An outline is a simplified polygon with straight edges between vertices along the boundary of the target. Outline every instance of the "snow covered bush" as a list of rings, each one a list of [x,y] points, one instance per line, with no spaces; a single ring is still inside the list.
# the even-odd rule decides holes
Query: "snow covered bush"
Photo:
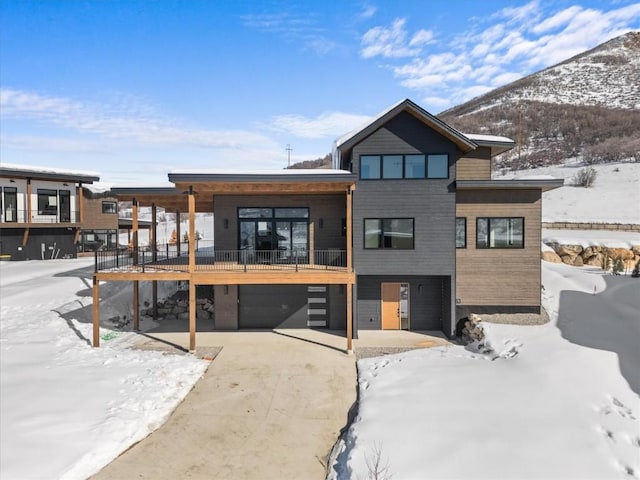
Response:
[[[586,167],[578,171],[574,177],[573,182],[575,186],[589,188],[594,184],[597,174],[597,170],[592,167]]]

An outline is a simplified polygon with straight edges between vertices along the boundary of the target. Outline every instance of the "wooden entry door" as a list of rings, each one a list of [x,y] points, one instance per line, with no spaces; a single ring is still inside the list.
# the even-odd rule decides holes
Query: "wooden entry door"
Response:
[[[409,295],[410,285],[407,283],[382,283],[382,301],[381,299],[382,327],[383,330],[390,330],[409,329]]]

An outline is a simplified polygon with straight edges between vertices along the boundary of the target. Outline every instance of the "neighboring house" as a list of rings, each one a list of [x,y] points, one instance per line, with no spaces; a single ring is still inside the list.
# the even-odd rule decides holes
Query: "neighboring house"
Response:
[[[77,256],[77,244],[85,217],[81,193],[84,184],[90,184],[100,179],[96,174],[3,164],[0,167],[1,206],[0,211],[0,254],[4,257],[13,260],[72,258]]]
[[[118,205],[117,199],[111,194],[109,189],[91,185],[93,186],[83,188],[83,195],[84,215],[82,227],[78,244],[78,252],[92,252],[105,249],[112,250],[118,248],[118,232],[119,228]]]
[[[137,292],[137,280],[187,280],[190,284],[190,347],[195,349],[195,285],[215,285],[215,329],[307,327],[322,327],[347,331],[348,349],[358,329],[442,330],[449,336],[455,335],[457,320],[473,312],[540,312],[540,219],[542,191],[562,185],[562,180],[491,180],[491,157],[513,148],[514,142],[508,138],[460,133],[407,99],[390,108],[364,127],[341,138],[334,144],[334,170],[297,170],[241,172],[176,172],[168,175],[175,188],[153,189],[112,189],[119,201],[133,201],[134,225],[137,221],[137,205],[164,207],[168,211],[189,213],[192,238],[195,212],[214,212],[214,253],[197,255],[192,241],[189,258],[157,254],[162,248],[153,249],[153,258],[135,255],[123,272],[125,259],[99,257],[93,296],[99,298],[99,280],[133,280]],[[99,307],[94,308],[94,345],[98,345]]]

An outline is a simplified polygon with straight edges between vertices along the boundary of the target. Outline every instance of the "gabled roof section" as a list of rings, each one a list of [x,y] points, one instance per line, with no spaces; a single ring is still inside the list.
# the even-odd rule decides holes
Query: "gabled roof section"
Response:
[[[402,112],[407,112],[443,136],[455,143],[462,152],[466,153],[477,148],[477,144],[459,131],[442,121],[419,106],[409,99],[406,99],[399,102],[380,114],[367,124],[341,137],[335,141],[335,148],[343,152],[347,151],[383,126],[390,120]]]
[[[57,181],[64,181],[78,183],[91,183],[99,181],[99,174],[94,172],[65,170],[61,169],[55,169],[47,167],[27,166],[23,165],[9,164],[3,162],[0,166],[0,176],[7,177],[19,178],[23,179],[27,178]]]
[[[507,137],[481,134],[473,134],[465,133],[464,135],[479,146],[484,147],[489,147],[491,150],[491,157],[501,154],[515,147],[515,142],[511,139]]]

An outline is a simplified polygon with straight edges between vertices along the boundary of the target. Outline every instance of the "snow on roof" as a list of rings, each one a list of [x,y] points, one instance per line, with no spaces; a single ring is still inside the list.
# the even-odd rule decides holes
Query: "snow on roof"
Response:
[[[478,134],[466,133],[462,134],[473,141],[478,142],[491,142],[510,143],[514,143],[514,141],[508,137],[492,135]]]
[[[91,171],[72,170],[46,167],[25,165],[19,164],[11,164],[4,162],[1,163],[0,168],[10,170],[14,170],[37,173],[55,174],[62,175],[88,176],[97,177],[101,174]]]
[[[257,169],[253,170],[231,169],[183,169],[179,170],[173,170],[169,173],[174,175],[187,174],[220,175],[236,175],[240,176],[245,175],[249,176],[252,175],[333,175],[346,174],[351,175],[351,172],[347,170],[331,169],[283,169],[279,170],[273,169]]]
[[[93,193],[103,193],[107,192],[111,190],[112,186],[110,183],[100,182],[95,182],[91,184],[83,185],[84,188],[89,191]]]

